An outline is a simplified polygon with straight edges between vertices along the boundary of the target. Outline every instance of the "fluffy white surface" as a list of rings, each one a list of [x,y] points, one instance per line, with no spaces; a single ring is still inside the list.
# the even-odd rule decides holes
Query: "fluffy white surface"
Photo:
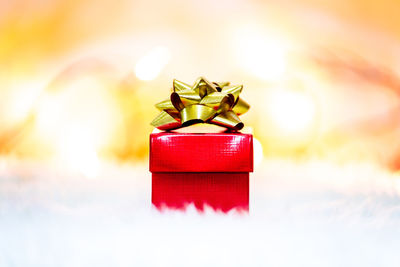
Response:
[[[152,208],[150,203],[151,177],[144,166],[109,166],[102,171],[101,177],[90,180],[80,176],[44,168],[35,164],[2,164],[0,183],[0,266],[214,266],[400,266],[400,180],[396,175],[368,164],[356,164],[338,165],[317,161],[302,163],[274,160],[263,163],[251,178],[251,209],[248,215],[215,213],[209,210],[200,215],[192,207],[186,212],[172,212],[160,213]]]

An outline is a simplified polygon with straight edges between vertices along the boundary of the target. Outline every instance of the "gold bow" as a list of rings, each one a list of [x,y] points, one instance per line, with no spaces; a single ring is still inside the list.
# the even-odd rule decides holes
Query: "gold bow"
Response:
[[[161,130],[170,130],[188,126],[197,123],[207,123],[219,125],[235,131],[242,129],[244,125],[241,121],[238,116],[245,113],[251,106],[239,97],[244,85],[230,86],[230,82],[215,83],[211,83],[204,78],[200,76],[192,87],[187,84],[174,79],[173,84],[173,91],[169,99],[160,102],[155,105],[162,112],[150,123],[155,127]]]

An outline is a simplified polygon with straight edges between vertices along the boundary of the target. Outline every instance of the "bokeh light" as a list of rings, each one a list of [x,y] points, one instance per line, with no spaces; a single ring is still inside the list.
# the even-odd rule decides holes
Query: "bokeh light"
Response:
[[[147,81],[155,79],[166,65],[169,61],[171,57],[170,52],[167,47],[159,46],[152,49],[152,50],[142,57],[139,60],[136,64],[135,71],[136,76],[141,80]]]
[[[283,134],[298,134],[311,127],[315,124],[316,116],[316,104],[313,98],[303,92],[283,89],[277,89],[279,90],[274,90],[267,100],[268,104],[269,115],[275,124]]]
[[[0,2],[0,266],[341,266],[399,266],[400,140],[400,29],[399,2],[391,0],[376,1],[354,0],[243,1],[179,0],[162,1],[130,0],[14,0]],[[243,84],[242,96],[252,107],[239,118],[253,130],[254,172],[250,174],[249,189],[250,213],[245,215],[212,213],[208,210],[198,215],[191,206],[186,213],[151,211],[151,175],[149,171],[149,134],[155,129],[149,124],[159,112],[153,105],[171,96],[173,78],[190,84],[202,75],[212,82],[229,82],[233,85]]]
[[[261,31],[257,25],[248,25],[246,24],[238,27],[235,32],[234,40],[234,44],[236,47],[236,56],[238,60],[238,63],[243,69],[245,71],[259,79],[270,81],[276,81],[283,78],[287,65],[287,47],[285,43],[270,33]]]
[[[148,155],[148,134],[153,130],[149,123],[158,111],[152,105],[167,96],[174,78],[189,82],[202,75],[213,81],[230,81],[234,84],[244,83],[243,97],[252,105],[250,111],[242,116],[244,124],[253,127],[266,157],[289,157],[307,156],[346,160],[350,157],[366,159],[390,166],[398,166],[398,112],[400,101],[397,90],[399,82],[396,57],[398,53],[397,31],[387,25],[382,29],[380,14],[367,21],[357,13],[358,5],[346,3],[348,15],[341,14],[342,4],[328,4],[328,11],[317,3],[299,2],[288,4],[283,3],[241,2],[198,5],[194,2],[180,3],[158,3],[158,10],[155,14],[154,6],[144,2],[121,1],[117,3],[106,0],[101,6],[91,0],[85,4],[75,1],[58,1],[37,5],[28,0],[14,2],[0,8],[5,15],[0,18],[1,43],[0,86],[1,151],[6,156],[10,154],[25,158],[57,158],[65,140],[74,139],[77,144],[89,138],[87,161],[96,156],[100,161],[117,160],[143,161]],[[294,77],[302,81],[298,83],[286,83]],[[76,135],[82,131],[82,141]],[[222,16],[222,12],[228,12],[230,16]],[[207,13],[207,20],[201,15]]]

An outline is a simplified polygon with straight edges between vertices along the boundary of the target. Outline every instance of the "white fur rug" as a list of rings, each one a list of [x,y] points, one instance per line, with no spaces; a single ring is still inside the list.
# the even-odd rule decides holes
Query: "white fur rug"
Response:
[[[3,162],[0,167],[0,266],[159,266],[381,266],[400,266],[400,177],[370,164],[353,164],[339,165],[317,161],[299,163],[272,159],[263,163],[251,177],[251,209],[248,215],[214,213],[209,210],[200,215],[192,207],[186,212],[172,212],[160,213],[150,207],[151,178],[145,166],[122,166],[112,165],[104,168],[97,179],[88,179],[79,175],[62,173],[59,168],[49,168],[37,163]]]

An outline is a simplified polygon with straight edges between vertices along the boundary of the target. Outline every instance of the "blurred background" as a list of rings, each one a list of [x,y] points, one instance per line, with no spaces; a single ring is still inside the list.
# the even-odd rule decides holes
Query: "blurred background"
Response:
[[[400,266],[398,251],[400,235],[400,70],[400,5],[394,0],[300,0],[296,1],[226,0],[155,1],[143,0],[2,0],[0,4],[0,266],[189,266],[230,266]],[[255,170],[250,179],[250,213],[245,216],[207,212],[198,215],[190,206],[186,213],[159,213],[151,208],[151,176],[148,170],[148,138],[153,129],[149,124],[159,111],[153,105],[169,96],[174,78],[192,85],[199,75],[211,81],[245,85],[241,95],[252,107],[241,118],[245,125],[253,128],[255,140]]]
[[[400,167],[399,138],[400,99],[399,92],[400,22],[397,15],[399,7],[394,1],[315,1],[311,0],[291,1],[127,1],[76,1],[19,0],[0,2],[0,153],[6,158],[62,163],[67,168],[94,175],[103,161],[146,162],[148,154],[148,135],[153,130],[149,124],[158,111],[152,105],[168,96],[174,77],[191,85],[197,77],[203,76],[212,81],[229,81],[234,84],[244,84],[243,96],[252,106],[250,111],[241,117],[246,125],[252,127],[265,157],[288,157],[298,159],[321,158],[342,162],[355,161],[372,161],[396,170]]]

